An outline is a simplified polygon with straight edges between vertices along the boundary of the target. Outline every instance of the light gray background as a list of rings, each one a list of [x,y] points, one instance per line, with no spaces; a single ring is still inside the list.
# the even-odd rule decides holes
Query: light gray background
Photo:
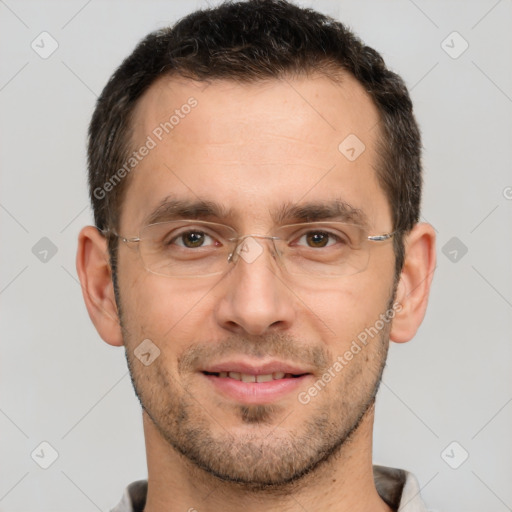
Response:
[[[97,97],[113,70],[146,33],[174,21],[207,2],[149,1],[44,1],[0,0],[0,123],[1,165],[0,214],[2,245],[0,268],[1,333],[0,370],[0,511],[106,511],[118,501],[126,483],[147,476],[140,409],[129,381],[123,351],[103,344],[88,318],[74,268],[78,229],[92,221],[87,199],[85,144],[87,126]],[[411,91],[424,141],[425,190],[422,214],[438,232],[438,263],[427,316],[415,340],[405,345],[393,345],[378,400],[375,434],[375,462],[414,471],[419,480],[425,500],[433,510],[501,512],[512,509],[510,426],[512,422],[511,326],[512,101],[512,5],[510,1],[334,1],[303,2],[346,22],[370,45],[381,51],[389,65],[404,77]],[[42,59],[30,46],[43,30],[49,32],[60,46],[48,59]],[[48,469],[42,469],[30,456],[43,440],[49,442],[60,455]],[[455,30],[469,43],[469,48],[456,59],[447,54],[441,44]],[[31,250],[42,237],[48,237],[59,250],[44,263]],[[444,45],[453,54],[462,50],[463,40],[452,35]],[[468,250],[464,256],[459,246],[456,262],[452,246],[442,249],[455,236]],[[465,449],[470,456],[457,470],[450,467],[461,462]]]

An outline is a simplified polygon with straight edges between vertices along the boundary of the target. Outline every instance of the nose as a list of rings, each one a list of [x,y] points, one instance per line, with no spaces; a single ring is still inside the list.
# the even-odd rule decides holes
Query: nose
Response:
[[[217,304],[216,313],[218,323],[224,328],[234,333],[260,335],[264,334],[270,330],[287,330],[293,323],[297,310],[294,306],[294,296],[289,284],[285,280],[278,261],[273,242],[263,237],[247,236],[240,243],[231,258],[232,262],[228,274],[224,276],[220,299]]]

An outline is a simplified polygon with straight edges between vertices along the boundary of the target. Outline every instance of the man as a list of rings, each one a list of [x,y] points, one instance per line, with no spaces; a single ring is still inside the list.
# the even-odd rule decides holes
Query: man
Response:
[[[375,401],[390,340],[401,343],[412,339],[424,316],[435,263],[435,238],[432,226],[418,222],[421,191],[420,137],[403,80],[386,68],[382,59],[337,21],[281,0],[253,0],[195,12],[173,27],[149,35],[120,66],[99,98],[89,131],[89,181],[96,225],[83,228],[79,237],[77,266],[88,311],[101,337],[109,344],[124,347],[134,387],[142,406],[149,480],[131,484],[116,511],[253,511],[424,511],[415,477],[406,472],[372,465],[372,434]]]

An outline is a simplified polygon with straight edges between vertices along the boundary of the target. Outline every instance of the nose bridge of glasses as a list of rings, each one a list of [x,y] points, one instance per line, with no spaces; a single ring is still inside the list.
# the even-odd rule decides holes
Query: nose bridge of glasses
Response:
[[[258,242],[256,239],[264,240],[268,240],[273,243],[266,245],[270,245],[271,254],[275,259],[278,254],[278,250],[275,244],[275,240],[279,240],[279,237],[269,235],[253,234],[249,234],[229,239],[235,243],[228,257],[228,263],[236,263],[240,258],[247,263],[253,263],[264,251],[263,244]]]

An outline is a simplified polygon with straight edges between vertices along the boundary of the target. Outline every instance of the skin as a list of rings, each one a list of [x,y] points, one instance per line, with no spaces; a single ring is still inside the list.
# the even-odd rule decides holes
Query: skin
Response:
[[[390,511],[375,489],[372,473],[373,403],[390,341],[405,342],[413,337],[424,317],[435,263],[435,235],[431,226],[420,222],[406,237],[406,261],[394,296],[394,254],[391,242],[373,246],[366,271],[333,279],[292,278],[273,260],[270,243],[262,241],[265,250],[252,264],[240,260],[221,276],[185,279],[158,276],[145,270],[135,247],[120,243],[118,271],[120,303],[116,305],[105,239],[91,226],[83,228],[79,236],[77,268],[89,314],[101,337],[110,345],[125,346],[134,386],[143,406],[149,484],[146,512],[196,509],[201,512],[238,510],[242,499],[245,512],[317,510],[336,511]],[[370,235],[392,231],[391,209],[375,175],[379,112],[356,80],[347,75],[340,86],[320,76],[239,85],[228,80],[205,84],[177,78],[159,79],[143,96],[135,109],[133,142],[137,149],[159,124],[193,95],[199,104],[151,151],[131,174],[117,230],[125,236],[137,236],[146,216],[167,196],[218,201],[232,210],[227,218],[209,220],[231,225],[241,234],[272,232],[271,210],[289,202],[324,201],[339,197],[368,215]],[[244,404],[220,394],[199,371],[201,365],[218,362],[223,357],[262,362],[273,359],[295,362],[310,373],[299,389],[270,404]],[[390,323],[306,405],[299,402],[297,394],[310,388],[365,328],[372,326],[394,301],[401,306]],[[349,134],[356,134],[367,148],[353,163],[338,151],[338,146]],[[161,351],[152,364],[145,367],[134,355],[135,348],[148,337]]]

